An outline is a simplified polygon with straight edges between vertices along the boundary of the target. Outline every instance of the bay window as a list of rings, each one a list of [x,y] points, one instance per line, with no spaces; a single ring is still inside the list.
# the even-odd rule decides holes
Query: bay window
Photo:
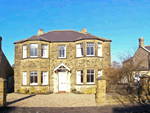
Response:
[[[27,58],[27,45],[24,45],[23,48],[23,58]]]
[[[87,56],[94,56],[95,55],[94,52],[94,42],[87,42]]]
[[[42,72],[41,75],[41,84],[43,85],[47,85],[48,83],[48,72]]]
[[[94,70],[87,70],[87,84],[94,84],[95,82],[95,75]]]
[[[30,57],[38,57],[38,44],[30,44]]]
[[[44,58],[48,58],[48,45],[46,45],[42,44],[41,47],[41,56]]]
[[[37,71],[31,71],[30,74],[30,85],[38,85],[38,75]]]

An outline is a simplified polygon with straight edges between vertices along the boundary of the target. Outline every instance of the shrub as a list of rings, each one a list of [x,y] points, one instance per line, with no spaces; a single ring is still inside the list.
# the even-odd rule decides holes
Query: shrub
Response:
[[[18,91],[21,93],[27,93],[28,92],[27,88],[23,88]]]
[[[48,92],[49,91],[45,88],[44,87],[41,91],[42,94],[44,94]]]
[[[73,93],[77,91],[76,90],[75,88],[73,89],[72,90]]]
[[[31,87],[29,94],[30,92],[30,94],[34,94],[36,91],[34,87]]]
[[[35,94],[41,94],[41,90],[37,90],[36,89]]]

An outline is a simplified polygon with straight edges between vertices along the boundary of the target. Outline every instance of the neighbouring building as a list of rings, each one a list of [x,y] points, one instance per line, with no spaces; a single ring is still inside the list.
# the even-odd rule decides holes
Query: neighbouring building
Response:
[[[111,40],[92,35],[92,34],[88,33],[86,29],[81,29],[81,32],[73,30],[53,30],[49,32],[44,33],[43,29],[39,29],[38,35],[33,35],[32,37],[18,41],[14,42],[15,46],[15,64],[14,68],[15,84],[15,92],[22,88],[26,88],[30,89],[33,85],[37,89],[45,88],[49,91],[54,92],[71,92],[72,89],[76,89],[78,91],[83,92],[85,88],[95,87],[97,82],[96,79],[99,76],[104,75],[103,71],[106,67],[111,66],[111,48],[110,46]]]
[[[11,92],[14,91],[14,71],[10,64],[9,63],[7,59],[2,50],[2,38],[0,35],[0,78],[3,78],[7,80],[7,92]]]
[[[132,63],[136,64],[140,62],[140,65],[139,66],[141,67],[138,73],[133,74],[134,78],[134,82],[139,82],[140,80],[140,76],[148,73],[148,72],[150,68],[150,45],[144,45],[144,38],[142,37],[140,38],[139,39],[139,46],[133,57],[132,57],[127,60],[123,62],[124,65],[128,63]]]

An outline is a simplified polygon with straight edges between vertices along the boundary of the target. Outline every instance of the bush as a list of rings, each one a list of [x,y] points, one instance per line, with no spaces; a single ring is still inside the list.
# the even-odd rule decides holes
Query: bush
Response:
[[[44,94],[48,92],[49,91],[45,88],[44,87],[41,91],[42,94]]]
[[[31,87],[29,94],[34,94],[36,91],[34,87]]]
[[[75,93],[76,91],[75,87],[73,90],[72,88],[72,93]]]
[[[96,88],[98,87],[93,87],[95,88],[88,88],[84,90],[84,94],[95,94],[96,92]]]
[[[23,88],[18,91],[21,93],[28,93],[28,92],[27,88]]]

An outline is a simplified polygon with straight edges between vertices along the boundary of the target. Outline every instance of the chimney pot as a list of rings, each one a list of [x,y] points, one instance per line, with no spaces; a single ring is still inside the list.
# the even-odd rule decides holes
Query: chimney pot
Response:
[[[83,29],[82,27],[81,32],[82,33],[87,34],[87,32],[86,28]]]
[[[139,47],[145,47],[144,43],[144,39],[145,38],[141,37],[139,39]]]
[[[38,34],[39,35],[43,34],[44,32],[44,30],[43,29],[39,29]]]

